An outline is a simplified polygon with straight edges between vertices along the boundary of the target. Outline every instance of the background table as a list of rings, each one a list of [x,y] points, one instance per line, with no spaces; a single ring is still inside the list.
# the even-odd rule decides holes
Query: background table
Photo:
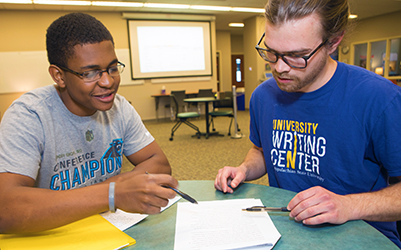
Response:
[[[195,98],[190,98],[184,99],[184,102],[193,103],[205,103],[205,111],[206,127],[206,131],[205,133],[201,133],[202,136],[203,134],[206,138],[207,139],[212,135],[225,136],[216,132],[210,132],[209,113],[209,103],[218,101],[220,100],[213,97],[197,97]]]
[[[170,94],[155,94],[150,96],[155,99],[155,109],[156,119],[158,122],[158,114],[160,99],[163,98],[169,98],[170,96]],[[190,93],[186,93],[186,97],[196,96],[197,94],[197,92],[188,92]]]
[[[324,249],[350,249],[354,250],[361,249],[377,249],[384,250],[391,249],[400,249],[386,237],[370,225],[363,221],[350,221],[341,225],[331,225],[327,224],[318,226],[306,226],[289,218],[288,213],[276,212],[268,212],[276,227],[282,236],[273,249],[275,250]],[[224,194],[214,189],[214,181],[180,181],[179,186],[182,191],[187,193],[199,201],[251,198],[259,198],[265,206],[286,206],[296,193],[289,191],[277,188],[253,184],[243,184],[232,194]],[[148,216],[145,220],[124,231],[138,242],[136,244],[125,249],[134,250],[140,249],[165,250],[170,250],[174,249],[174,245],[177,205],[176,203],[160,214]],[[178,202],[188,202],[182,199]]]
[[[156,119],[158,122],[158,113],[160,98],[170,97],[170,94],[154,94],[156,95],[151,95],[151,98],[152,96],[155,100],[155,105]]]

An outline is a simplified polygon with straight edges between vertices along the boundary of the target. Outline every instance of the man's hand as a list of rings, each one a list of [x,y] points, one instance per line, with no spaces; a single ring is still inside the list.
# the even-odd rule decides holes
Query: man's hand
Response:
[[[316,225],[324,223],[341,224],[346,222],[352,219],[353,207],[348,196],[338,195],[323,188],[317,186],[308,189],[297,194],[289,203],[287,207],[290,211],[290,217],[293,217],[296,221],[300,221],[307,225]]]
[[[263,149],[253,145],[251,149],[248,152],[243,163],[238,167],[231,167],[227,166],[219,170],[215,180],[215,187],[216,189],[225,193],[233,193],[234,189],[238,187],[242,182],[247,181],[254,180],[266,174],[266,170],[263,153]]]
[[[168,200],[174,198],[176,194],[173,190],[169,189],[163,186],[178,187],[178,182],[173,177],[167,174],[137,174],[133,172],[128,172],[116,177],[117,177],[115,188],[115,201],[116,207],[125,211],[146,214],[155,214],[160,212],[161,208],[167,206]]]
[[[235,189],[241,183],[245,181],[246,177],[246,173],[239,167],[233,167],[225,166],[224,168],[220,169],[219,170],[215,180],[215,187],[216,189],[225,193],[230,192],[228,193],[233,193],[233,189]]]

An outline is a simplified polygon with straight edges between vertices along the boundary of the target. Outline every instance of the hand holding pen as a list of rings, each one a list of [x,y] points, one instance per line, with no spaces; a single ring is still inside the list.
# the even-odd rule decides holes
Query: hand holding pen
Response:
[[[178,186],[178,181],[168,174],[155,174],[150,176],[146,176],[143,174],[138,174],[139,171],[130,171],[107,179],[109,183],[105,183],[108,187],[108,210],[111,211],[118,209],[128,212],[146,214],[155,214],[160,213],[162,207],[168,206],[169,199],[175,198],[176,193],[163,187],[163,185],[175,187]],[[98,185],[102,187],[105,185]],[[116,183],[113,185],[110,183]]]
[[[194,204],[198,204],[198,202],[193,198],[187,194],[183,192],[176,188],[168,186],[163,186],[163,187],[172,189],[174,191],[183,198],[188,201]],[[149,174],[147,171],[146,174]]]

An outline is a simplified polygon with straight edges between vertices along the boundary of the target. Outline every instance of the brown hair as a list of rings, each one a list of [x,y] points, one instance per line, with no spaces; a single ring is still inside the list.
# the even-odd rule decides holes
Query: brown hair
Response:
[[[322,40],[329,39],[329,43],[335,42],[332,40],[347,31],[348,25],[349,7],[348,0],[269,0],[265,8],[265,16],[270,23],[274,25],[279,25],[287,21],[299,19],[307,16],[316,13],[320,16],[322,28]]]

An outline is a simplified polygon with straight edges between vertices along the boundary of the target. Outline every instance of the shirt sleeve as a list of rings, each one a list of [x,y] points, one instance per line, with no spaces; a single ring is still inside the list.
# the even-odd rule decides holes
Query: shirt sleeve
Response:
[[[139,151],[154,141],[153,137],[146,128],[141,119],[135,108],[124,99],[123,99],[121,104],[122,108],[122,112],[124,117],[125,128],[124,149],[124,155],[128,156],[135,153]]]
[[[258,129],[258,117],[259,117],[257,113],[259,110],[260,105],[258,105],[258,98],[256,94],[257,90],[256,92],[255,90],[251,97],[249,110],[250,116],[250,134],[249,138],[252,143],[256,146],[258,147],[262,147],[262,144],[260,139],[260,135]]]
[[[44,146],[44,135],[41,121],[35,112],[31,111],[22,104],[14,103],[5,113],[0,124],[0,172],[7,172],[20,174],[28,176],[34,179],[37,177]]]
[[[386,170],[390,176],[401,176],[401,127],[401,95],[399,91],[398,94],[394,96],[378,119],[373,130],[366,157],[371,160],[379,162]]]

